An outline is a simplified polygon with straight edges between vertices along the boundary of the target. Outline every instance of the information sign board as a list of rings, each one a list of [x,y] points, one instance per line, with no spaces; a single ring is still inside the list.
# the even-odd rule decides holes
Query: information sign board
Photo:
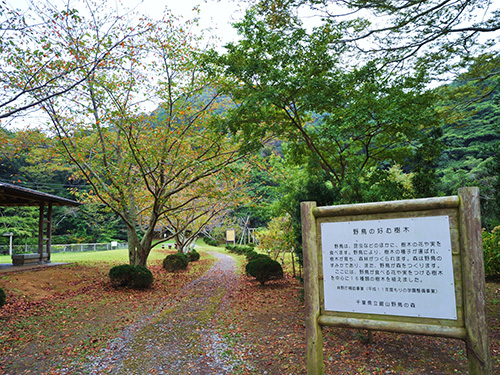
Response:
[[[234,242],[235,240],[235,230],[233,229],[227,229],[226,232],[226,241],[229,242]]]
[[[450,232],[448,216],[431,216],[425,217],[321,223],[321,236],[323,267],[324,307],[327,311],[349,312],[456,320],[457,318]]]

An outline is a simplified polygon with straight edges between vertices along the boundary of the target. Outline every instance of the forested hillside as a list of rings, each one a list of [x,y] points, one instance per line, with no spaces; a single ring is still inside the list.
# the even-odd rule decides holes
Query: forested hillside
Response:
[[[443,139],[444,147],[443,152],[437,163],[440,179],[440,191],[445,195],[455,194],[458,188],[464,186],[479,186],[481,192],[483,224],[491,227],[498,218],[493,218],[493,201],[495,194],[495,181],[497,177],[494,171],[495,156],[499,154],[500,126],[500,91],[498,87],[482,99],[467,106],[463,112],[462,117],[453,122],[443,125]]]
[[[0,137],[2,144],[0,155],[0,181],[17,185],[70,199],[79,199],[77,195],[90,189],[89,185],[83,180],[74,177],[74,168],[63,159],[56,149],[54,140],[37,131],[9,131],[5,129],[0,129]],[[126,240],[123,223],[101,204],[88,202],[78,208],[72,207],[54,207],[53,238],[53,243],[66,243],[107,242],[113,240]],[[38,230],[38,209],[34,207],[0,207],[0,233],[9,232],[14,232],[14,243],[19,245],[36,243]],[[0,236],[0,245],[8,245],[8,238]]]
[[[443,155],[440,159],[439,167],[445,174],[449,171],[463,171],[467,173],[465,177],[474,179],[479,172],[478,169],[482,162],[494,156],[495,146],[500,137],[498,133],[498,129],[500,125],[500,106],[498,101],[500,93],[497,91],[478,103],[472,104],[468,110],[469,117],[463,119],[456,123],[447,124],[443,128],[443,141],[445,145]]]
[[[443,126],[443,149],[441,157],[437,159],[436,170],[439,179],[438,190],[440,195],[449,195],[456,194],[458,188],[464,186],[479,186],[481,190],[483,222],[485,226],[492,227],[497,222],[493,212],[494,184],[495,175],[492,169],[500,138],[500,90],[497,88],[481,100],[468,105],[458,120]],[[90,188],[86,182],[73,176],[74,169],[60,158],[55,145],[47,136],[39,132],[11,131],[1,129],[4,146],[0,155],[0,181],[18,184],[22,186],[73,199]],[[93,204],[87,203],[79,208],[61,207],[55,208],[55,231],[54,242],[98,242],[126,238],[125,228],[118,218],[101,204],[97,202]],[[265,168],[261,166],[255,170],[250,183],[252,190],[260,199],[260,205],[249,204],[237,210],[239,216],[250,217],[252,225],[260,226],[265,225],[271,214],[263,205],[270,205],[289,188],[288,184],[300,182],[300,175],[287,181],[283,179],[280,185],[270,180]],[[15,231],[18,243],[23,243],[27,237],[28,242],[36,241],[36,218],[37,212],[35,208],[0,208],[0,231]],[[282,141],[274,141],[260,153],[267,158],[272,153],[282,158]],[[310,181],[308,185],[310,189],[319,189],[319,185]],[[328,199],[329,193],[327,188],[320,195]],[[288,194],[295,194],[299,200],[301,194],[293,191],[293,186]],[[6,244],[8,239],[0,236],[0,244]],[[288,177],[293,175],[292,168],[287,166]],[[164,117],[164,112],[160,108],[155,113]],[[408,198],[401,189],[399,198]],[[222,103],[224,99],[217,99]],[[273,167],[276,172],[276,163]]]

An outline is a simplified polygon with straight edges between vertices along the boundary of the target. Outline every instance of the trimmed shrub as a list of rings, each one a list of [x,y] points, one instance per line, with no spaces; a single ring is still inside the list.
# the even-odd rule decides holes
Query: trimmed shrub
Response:
[[[270,257],[266,256],[264,257],[259,257],[251,261],[247,264],[246,269],[247,274],[254,277],[263,285],[270,280],[283,278],[283,271],[281,266],[279,262],[272,260]]]
[[[153,276],[151,272],[144,266],[124,264],[125,265],[121,265],[110,268],[109,275],[112,285],[116,288],[122,287],[129,288],[143,289],[151,287],[153,280]]]
[[[248,262],[249,261],[254,257],[254,256],[258,254],[256,251],[251,251],[247,253],[246,252],[245,256]]]
[[[500,226],[497,226],[490,232],[483,230],[483,252],[484,260],[485,276],[491,278],[500,276]]]
[[[7,297],[5,292],[1,287],[0,289],[0,308],[4,306],[6,302],[6,297]]]
[[[254,251],[255,252],[249,253],[250,258],[247,258],[248,261],[245,267],[246,275],[249,276],[254,276],[250,273],[250,269],[252,269],[253,265],[248,265],[253,261],[259,259],[267,259],[271,260],[271,259],[268,255],[260,253],[258,253]]]
[[[245,255],[250,252],[253,251],[253,247],[245,245],[227,245],[226,248],[229,252],[234,253],[240,255]]]
[[[255,250],[254,249],[254,248],[250,246],[246,245],[240,245],[236,247],[237,253],[241,255],[246,255],[248,253]]]
[[[210,246],[214,246],[214,247],[218,246],[218,244],[216,240],[208,237],[204,237],[203,239],[204,243]]]
[[[173,272],[181,270],[185,270],[188,266],[189,261],[188,257],[184,254],[180,253],[169,254],[164,260],[163,263],[163,267],[166,271],[171,272]]]
[[[193,249],[193,250],[189,252],[186,254],[188,258],[189,262],[199,261],[198,260],[200,259],[200,255],[197,251]]]
[[[268,255],[256,252],[257,251],[252,251],[245,254],[246,258],[249,262],[255,259],[262,258],[270,258]]]

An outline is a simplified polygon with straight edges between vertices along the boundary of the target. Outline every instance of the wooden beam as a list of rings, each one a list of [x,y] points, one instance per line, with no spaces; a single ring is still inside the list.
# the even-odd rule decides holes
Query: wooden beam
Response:
[[[398,212],[423,211],[451,208],[458,208],[459,204],[459,200],[457,196],[451,196],[449,197],[444,197],[428,198],[409,200],[392,201],[342,205],[319,207],[314,209],[314,216],[318,218],[323,217],[347,216],[354,215],[363,215],[383,213]]]
[[[39,227],[38,240],[38,244],[39,262],[42,263],[43,261],[43,254],[44,224],[44,219],[45,203],[41,201],[39,211]]]
[[[402,333],[420,335],[439,337],[452,338],[464,340],[466,339],[466,330],[462,327],[413,323],[396,321],[388,321],[369,319],[360,319],[349,317],[342,317],[326,315],[321,315],[318,320],[319,324],[327,326],[361,329]]]

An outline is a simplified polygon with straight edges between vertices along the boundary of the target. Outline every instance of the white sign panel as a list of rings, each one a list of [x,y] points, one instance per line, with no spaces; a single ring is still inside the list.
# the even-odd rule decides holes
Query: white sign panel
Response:
[[[235,230],[233,229],[227,229],[226,232],[226,241],[228,242],[235,241]]]
[[[425,217],[328,223],[321,223],[321,230],[324,285],[324,296],[325,310],[330,311],[376,314],[457,320],[452,257],[452,250],[448,216]]]

